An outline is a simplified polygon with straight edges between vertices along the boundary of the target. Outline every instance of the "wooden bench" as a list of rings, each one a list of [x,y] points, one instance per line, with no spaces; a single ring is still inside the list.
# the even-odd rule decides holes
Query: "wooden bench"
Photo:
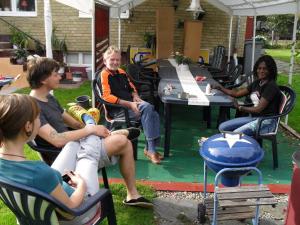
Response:
[[[253,218],[255,217],[255,212],[256,206],[263,205],[272,205],[273,207],[278,203],[270,191],[268,187],[264,185],[257,185],[255,186],[247,186],[223,188],[215,188],[215,192],[218,200],[217,217],[217,221],[230,220],[241,220]],[[206,212],[208,217],[212,222],[214,205],[213,199],[208,199],[205,201],[206,207]]]

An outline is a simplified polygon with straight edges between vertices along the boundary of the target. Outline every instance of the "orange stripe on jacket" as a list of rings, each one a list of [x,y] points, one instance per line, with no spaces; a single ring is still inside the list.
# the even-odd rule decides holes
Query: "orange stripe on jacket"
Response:
[[[102,98],[106,101],[114,104],[118,103],[119,99],[119,98],[111,93],[111,89],[109,83],[109,76],[112,76],[111,72],[109,71],[105,68],[101,73],[100,76],[101,76],[102,94]],[[129,79],[126,73],[123,69],[118,69],[118,73],[123,75],[126,76],[129,82],[129,84],[133,89],[136,94],[137,92],[137,91],[134,85]]]

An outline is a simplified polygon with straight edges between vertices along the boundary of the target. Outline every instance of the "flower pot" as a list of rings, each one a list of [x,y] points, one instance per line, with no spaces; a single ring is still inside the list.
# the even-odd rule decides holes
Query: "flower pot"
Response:
[[[180,71],[188,71],[189,69],[189,65],[185,64],[180,64],[179,67]]]
[[[73,78],[72,72],[66,72],[66,79],[68,80],[72,80]]]
[[[76,82],[81,82],[82,80],[82,72],[76,71],[78,72],[73,72],[73,81]]]

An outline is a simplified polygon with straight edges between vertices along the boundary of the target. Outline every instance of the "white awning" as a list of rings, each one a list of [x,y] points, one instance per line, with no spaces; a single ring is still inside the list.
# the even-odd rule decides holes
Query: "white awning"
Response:
[[[300,12],[300,6],[296,3],[300,0],[209,0],[208,3],[213,5],[223,11],[231,15],[248,16],[268,15],[281,14],[295,14]]]

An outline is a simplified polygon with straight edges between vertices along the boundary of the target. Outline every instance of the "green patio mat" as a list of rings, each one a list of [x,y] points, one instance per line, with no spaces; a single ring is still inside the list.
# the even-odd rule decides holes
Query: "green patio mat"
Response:
[[[218,108],[212,108],[212,129],[207,129],[206,124],[202,120],[202,107],[182,106],[174,105],[172,109],[172,121],[170,157],[166,158],[160,165],[154,165],[144,156],[143,151],[145,144],[144,136],[139,137],[138,159],[136,162],[136,178],[139,180],[144,180],[170,182],[180,182],[203,183],[203,160],[199,154],[199,150],[198,139],[203,136],[208,137],[219,132],[216,128],[216,122]],[[292,163],[291,156],[293,152],[299,149],[300,141],[287,135],[280,130],[278,131],[278,150],[279,168],[275,170],[272,169],[272,155],[271,142],[267,140],[264,141],[265,156],[258,167],[263,174],[263,182],[266,184],[290,184],[292,172]],[[108,174],[109,178],[121,178],[119,171],[118,165],[108,168]],[[161,109],[161,146],[158,150],[163,153],[164,130],[163,127],[163,118],[162,113],[163,109]],[[245,177],[244,183],[257,183],[258,178],[254,172],[253,175]],[[208,182],[212,184],[216,174],[209,170],[208,175]]]

